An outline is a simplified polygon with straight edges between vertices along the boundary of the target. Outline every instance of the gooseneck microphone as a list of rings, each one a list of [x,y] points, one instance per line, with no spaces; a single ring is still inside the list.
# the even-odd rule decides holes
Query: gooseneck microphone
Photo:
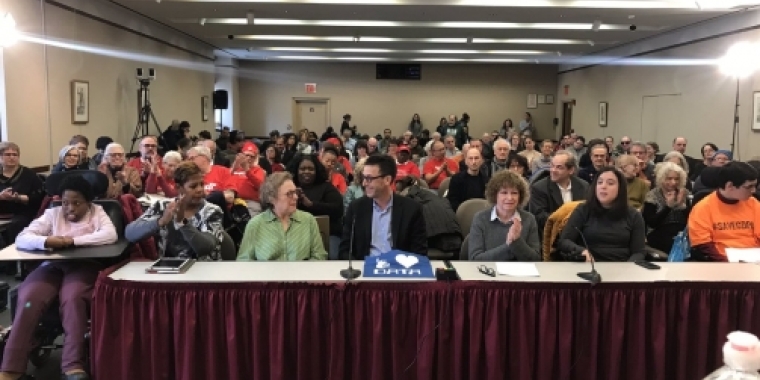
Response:
[[[601,282],[602,281],[601,276],[595,269],[594,263],[595,261],[593,255],[590,250],[587,242],[582,232],[576,227],[574,227],[580,235],[586,249],[591,257],[591,272],[580,272],[576,275],[581,278],[585,280],[591,282],[592,286]]]
[[[361,276],[361,271],[353,268],[352,263],[353,249],[354,237],[354,233],[356,217],[354,216],[352,220],[350,239],[349,253],[348,264],[348,268],[340,271],[340,276],[349,281],[357,278]]]

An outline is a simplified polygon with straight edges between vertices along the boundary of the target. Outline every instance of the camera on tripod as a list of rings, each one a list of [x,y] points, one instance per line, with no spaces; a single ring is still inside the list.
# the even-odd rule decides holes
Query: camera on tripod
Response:
[[[142,68],[137,68],[136,71],[136,78],[141,81],[146,80],[151,81],[156,79],[156,72],[154,68],[148,68],[147,71],[147,76],[144,69]]]

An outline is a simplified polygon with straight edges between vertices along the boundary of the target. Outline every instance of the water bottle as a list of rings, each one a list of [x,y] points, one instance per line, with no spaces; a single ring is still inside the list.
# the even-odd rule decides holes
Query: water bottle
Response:
[[[760,341],[755,335],[740,331],[736,331],[731,333],[727,336],[728,340],[723,347],[723,354],[724,366],[704,378],[704,380],[760,380],[760,352]]]

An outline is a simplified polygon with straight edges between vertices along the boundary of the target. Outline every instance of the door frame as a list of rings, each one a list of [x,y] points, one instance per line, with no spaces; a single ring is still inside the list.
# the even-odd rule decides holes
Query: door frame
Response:
[[[304,103],[310,103],[323,104],[326,106],[327,126],[332,126],[331,115],[331,103],[330,98],[318,97],[293,97],[291,105],[292,107],[291,130],[290,132],[294,133],[298,133],[300,130],[301,118],[300,120],[299,104]]]
[[[559,139],[561,136],[568,135],[572,129],[572,115],[573,109],[575,105],[575,99],[570,100],[562,102],[562,115],[560,132]],[[566,116],[566,111],[569,107],[569,112],[570,116],[568,119]]]

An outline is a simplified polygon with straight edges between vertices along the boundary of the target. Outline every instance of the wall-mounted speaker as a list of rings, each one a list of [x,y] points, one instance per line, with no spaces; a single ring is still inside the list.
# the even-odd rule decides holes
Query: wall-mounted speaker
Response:
[[[225,110],[228,109],[228,91],[224,90],[216,90],[213,94],[213,109],[221,109]]]

